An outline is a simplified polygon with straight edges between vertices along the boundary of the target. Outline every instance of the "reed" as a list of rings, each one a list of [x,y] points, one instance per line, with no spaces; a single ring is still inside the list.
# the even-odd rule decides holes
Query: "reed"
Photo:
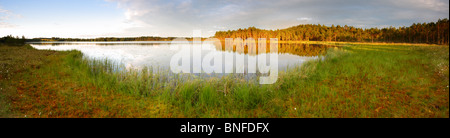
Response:
[[[341,49],[330,48],[323,57],[308,62],[300,66],[291,67],[285,71],[280,72],[278,81],[271,85],[261,85],[240,75],[229,75],[218,77],[208,77],[185,74],[173,74],[165,69],[154,67],[146,67],[139,69],[127,69],[119,64],[104,60],[93,60],[84,58],[81,52],[77,51],[60,52],[58,56],[48,57],[49,61],[39,69],[34,69],[32,75],[23,75],[17,79],[30,81],[26,88],[40,85],[37,81],[45,81],[56,82],[57,86],[46,84],[44,88],[50,89],[54,97],[47,94],[37,95],[24,92],[30,97],[37,96],[44,100],[54,100],[58,98],[63,98],[54,109],[48,109],[38,103],[31,102],[33,98],[19,102],[19,107],[30,104],[34,107],[26,110],[19,110],[23,113],[37,117],[37,111],[58,113],[57,116],[46,116],[50,117],[153,117],[448,117],[448,96],[449,90],[448,71],[449,61],[448,46],[423,47],[399,45],[381,45],[347,44]]]

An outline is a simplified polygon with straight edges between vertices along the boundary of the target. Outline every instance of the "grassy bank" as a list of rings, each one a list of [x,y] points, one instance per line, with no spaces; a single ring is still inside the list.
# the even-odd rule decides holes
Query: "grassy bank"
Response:
[[[280,43],[297,43],[312,44],[316,44],[335,45],[366,45],[385,46],[447,46],[445,45],[432,44],[422,43],[408,43],[390,42],[353,42],[335,41],[277,41]]]
[[[1,47],[1,65],[7,67],[7,72],[3,67],[0,80],[2,89],[0,97],[1,108],[0,115],[8,117],[189,117],[449,117],[449,111],[449,74],[448,67],[449,59],[448,46],[436,46],[376,45],[346,44],[342,49],[329,49],[325,59],[308,62],[302,66],[293,68],[281,73],[277,83],[270,85],[261,85],[249,82],[237,77],[229,76],[219,79],[202,79],[190,78],[188,82],[183,76],[166,76],[161,73],[153,74],[150,67],[142,70],[120,71],[112,71],[120,67],[105,61],[95,61],[84,59],[79,51],[60,52],[35,50],[29,47]]]

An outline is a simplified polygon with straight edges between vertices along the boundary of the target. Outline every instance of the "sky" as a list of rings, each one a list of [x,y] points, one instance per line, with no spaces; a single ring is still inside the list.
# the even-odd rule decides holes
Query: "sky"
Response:
[[[409,26],[414,23],[433,22],[445,18],[449,18],[449,0],[443,0],[219,0],[86,0],[0,0],[0,37],[7,35],[22,36],[29,38],[43,37],[84,38],[107,37],[135,37],[139,36],[182,37],[192,37],[194,30],[201,30],[203,37],[213,36],[216,31],[231,30],[253,26],[262,29],[281,29],[301,24],[348,25],[364,28],[376,27],[380,28],[392,26],[394,27]]]

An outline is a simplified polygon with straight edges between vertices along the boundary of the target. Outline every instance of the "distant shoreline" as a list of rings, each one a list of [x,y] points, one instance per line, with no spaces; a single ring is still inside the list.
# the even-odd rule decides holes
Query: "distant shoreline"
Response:
[[[394,42],[355,42],[347,41],[349,42],[343,41],[278,41],[278,43],[297,43],[316,44],[356,44],[375,45],[402,45],[421,46],[450,46],[447,44],[442,45],[436,44],[418,43],[414,43]],[[179,41],[174,39],[175,40],[170,40],[162,41],[164,40],[158,41],[159,40],[149,41],[36,41],[26,42],[27,44],[40,43],[142,43],[161,42],[166,42]],[[209,41],[204,38],[202,38],[202,41]],[[189,42],[193,42],[193,40],[186,40]],[[270,40],[267,40],[267,43],[270,43]],[[224,39],[219,41],[224,42]],[[259,42],[256,39],[255,42]]]

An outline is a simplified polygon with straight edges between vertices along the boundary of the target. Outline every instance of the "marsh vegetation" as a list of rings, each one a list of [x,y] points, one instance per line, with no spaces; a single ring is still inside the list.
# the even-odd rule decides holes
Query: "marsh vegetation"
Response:
[[[327,49],[324,58],[313,59],[299,66],[291,67],[285,71],[280,72],[278,81],[271,85],[262,85],[250,82],[238,76],[225,76],[218,78],[192,78],[184,82],[182,76],[174,76],[170,78],[159,73],[149,73],[147,68],[115,72],[116,65],[106,60],[92,60],[84,58],[80,51],[63,51],[37,50],[29,46],[19,47],[1,46],[0,51],[2,55],[1,62],[1,116],[26,117],[448,117],[449,86],[449,59],[448,46],[381,45],[357,44],[341,44],[339,49],[331,48]]]

